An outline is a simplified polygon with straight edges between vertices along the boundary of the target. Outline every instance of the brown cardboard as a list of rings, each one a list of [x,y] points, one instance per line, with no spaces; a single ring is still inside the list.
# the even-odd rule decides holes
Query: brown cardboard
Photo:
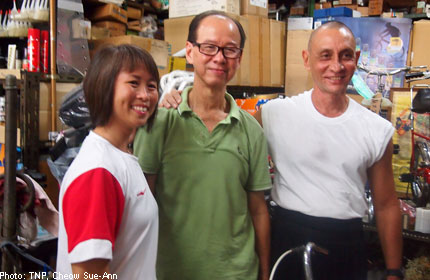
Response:
[[[305,8],[303,7],[291,7],[290,10],[290,15],[304,15],[305,13]]]
[[[51,111],[49,110],[40,110],[39,113],[39,140],[42,141],[49,141],[48,135],[51,130]],[[58,110],[56,113],[56,130],[54,131],[60,131],[66,128],[66,127],[61,121],[58,116]]]
[[[137,19],[137,20],[141,19],[142,15],[142,10],[140,9],[128,6],[126,11],[128,20],[133,19]]]
[[[357,10],[358,6],[357,4],[341,4],[334,7],[344,7],[348,8],[352,10]]]
[[[159,69],[163,69],[167,68],[168,58],[170,54],[169,48],[169,44],[167,42],[150,38],[139,37],[139,36],[128,35],[126,36],[121,36],[108,38],[100,40],[94,40],[89,42],[90,55],[96,51],[101,47],[109,44],[113,45],[126,44],[130,44],[138,46],[146,50],[151,54],[155,61]]]
[[[428,51],[430,43],[430,37],[427,35],[430,34],[430,20],[420,20],[414,22],[413,26],[411,51],[410,56],[410,65],[413,66],[430,65],[430,56]],[[426,83],[426,81],[417,81],[410,84]]]
[[[369,15],[369,9],[368,7],[364,7],[358,6],[357,9],[357,11],[361,13],[361,17],[368,17]]]
[[[382,0],[369,0],[368,9],[369,13],[368,11],[369,16],[380,15],[383,11],[383,7],[384,1]]]
[[[271,66],[270,43],[270,22],[268,18],[260,17],[260,33],[259,37],[260,51],[260,79],[259,86],[271,86]]]
[[[194,17],[195,16],[188,16],[190,17],[185,17],[169,19],[164,20],[164,38],[169,44],[170,42],[172,54],[174,54],[179,51],[185,48],[186,43],[188,34],[189,25]]]
[[[116,21],[124,23],[127,23],[127,11],[114,4],[105,4],[97,6],[96,6],[90,10],[88,16],[91,21],[96,21],[109,20]]]
[[[1,144],[5,144],[5,126],[4,124],[0,124],[0,142]],[[21,129],[17,128],[17,140],[16,144],[19,148],[21,145],[21,137],[20,130]]]
[[[51,106],[50,105],[50,101],[51,87],[50,83],[45,82],[41,82],[40,84],[39,97],[39,110],[43,110],[45,111],[50,110]],[[79,83],[61,83],[57,82],[56,85],[56,108],[59,109],[61,105],[63,97],[75,87],[79,85]]]
[[[322,3],[315,3],[314,9],[323,9],[332,8],[332,3],[330,2],[324,2]]]
[[[250,42],[248,37],[245,43],[244,48],[242,54],[240,66],[232,80],[228,83],[228,85],[232,85],[249,86],[250,84]],[[244,30],[246,35],[248,36],[249,32],[249,23],[248,18],[241,16],[240,15],[239,20]]]
[[[93,25],[98,27],[107,28],[110,32],[110,34],[112,37],[125,35],[126,33],[126,24],[113,21],[101,21],[97,22],[93,22]]]
[[[246,18],[248,19],[249,25],[248,39],[250,48],[250,62],[249,66],[250,70],[249,76],[250,80],[250,86],[260,86],[260,68],[261,64],[260,57],[260,42],[259,38],[260,32],[260,16],[247,15]]]
[[[240,6],[241,14],[242,15],[257,15],[265,17],[269,16],[268,15],[268,0],[261,0],[257,1],[253,0],[241,0]]]
[[[285,79],[285,96],[291,96],[296,95],[304,91],[312,88],[313,84],[311,75],[305,68],[303,63],[302,54],[302,50],[306,49],[312,30],[289,30],[287,33],[286,62]]]
[[[270,62],[271,60],[270,68],[271,86],[277,87],[280,86],[284,86],[285,82],[285,58],[286,24],[282,21],[270,20]]]
[[[339,0],[339,5],[347,5],[354,4],[354,1],[352,0]]]
[[[169,18],[173,18],[189,16],[193,16],[208,10],[217,10],[238,15],[240,15],[240,4],[239,0],[213,0],[209,1],[195,0],[169,0]]]
[[[92,40],[103,39],[109,37],[110,37],[110,30],[106,28],[94,26],[92,26],[91,29],[91,38]]]

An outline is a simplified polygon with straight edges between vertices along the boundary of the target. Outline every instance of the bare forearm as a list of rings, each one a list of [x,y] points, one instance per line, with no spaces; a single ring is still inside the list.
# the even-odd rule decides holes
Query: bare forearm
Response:
[[[259,191],[260,192],[248,192],[248,206],[252,220],[254,228],[255,234],[255,241],[256,251],[258,255],[260,264],[259,268],[259,280],[268,280],[270,272],[269,270],[270,262],[270,220],[268,211],[263,192]]]
[[[376,210],[376,216],[378,232],[384,256],[387,269],[396,269],[402,267],[402,249],[403,245],[401,225],[401,218],[399,206],[396,200],[395,204],[394,201],[390,206],[382,210]]]
[[[256,250],[259,258],[260,266],[260,272],[259,279],[268,279],[270,272],[270,221],[269,216],[267,211],[266,214],[262,214],[253,216],[253,222],[255,231],[256,241]]]

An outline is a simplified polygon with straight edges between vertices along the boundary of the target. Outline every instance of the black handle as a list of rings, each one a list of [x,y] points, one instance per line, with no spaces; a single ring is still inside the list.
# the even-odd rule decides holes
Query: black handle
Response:
[[[405,78],[407,79],[416,78],[424,76],[424,72],[413,72],[411,73],[406,73]]]

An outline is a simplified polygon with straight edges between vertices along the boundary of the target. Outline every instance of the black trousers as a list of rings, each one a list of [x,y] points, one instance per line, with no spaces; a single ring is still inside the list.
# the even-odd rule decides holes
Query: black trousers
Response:
[[[277,259],[287,250],[312,242],[321,247],[329,251],[329,255],[323,255],[319,253],[312,254],[311,262],[313,275],[314,280],[362,280],[367,278],[367,269],[364,236],[361,219],[342,220],[329,218],[322,218],[310,216],[295,211],[287,210],[277,206],[273,208],[272,225],[272,238],[271,243],[272,267]],[[295,280],[305,279],[303,260],[302,254],[290,254],[281,261],[278,267],[275,280],[284,280],[288,279]]]

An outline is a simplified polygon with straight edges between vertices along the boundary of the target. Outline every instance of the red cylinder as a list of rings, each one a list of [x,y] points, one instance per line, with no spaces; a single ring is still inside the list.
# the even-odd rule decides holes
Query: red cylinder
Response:
[[[30,28],[28,30],[28,71],[31,72],[39,72],[40,70],[40,29]]]
[[[41,34],[41,71],[44,73],[48,73],[49,66],[48,62],[49,58],[49,32],[47,31],[42,31]]]

